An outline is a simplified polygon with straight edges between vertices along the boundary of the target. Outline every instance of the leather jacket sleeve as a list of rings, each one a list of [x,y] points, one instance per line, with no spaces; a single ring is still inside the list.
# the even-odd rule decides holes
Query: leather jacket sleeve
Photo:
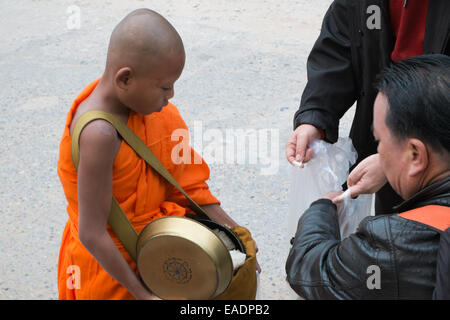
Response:
[[[364,219],[360,225],[358,231],[341,241],[336,207],[329,199],[321,199],[311,204],[310,208],[303,214],[299,221],[295,239],[286,263],[287,280],[292,288],[302,297],[306,299],[345,299],[376,298],[380,290],[371,290],[368,286],[368,281],[371,275],[369,266],[373,265],[382,266],[384,279],[392,278],[388,275],[392,259],[388,250],[383,250],[383,241],[374,237],[370,231],[371,227],[371,218]],[[389,298],[385,292],[383,298]],[[387,284],[383,284],[387,289]]]
[[[303,93],[299,109],[294,115],[294,129],[301,124],[311,124],[325,131],[325,140],[332,143],[337,142],[338,134],[339,120],[357,99],[354,76],[352,66],[351,43],[350,35],[352,32],[346,1],[336,0],[331,5],[324,18],[320,34],[313,47],[307,61],[307,83]]]
[[[443,232],[440,238],[440,244],[438,252],[437,266],[436,277],[436,286],[433,295],[433,299],[440,300],[450,300],[450,276],[449,272],[450,268],[450,227],[444,232]]]

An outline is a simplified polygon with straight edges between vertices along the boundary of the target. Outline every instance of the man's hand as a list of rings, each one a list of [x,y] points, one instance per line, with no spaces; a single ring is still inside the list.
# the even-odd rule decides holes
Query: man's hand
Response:
[[[387,180],[381,168],[380,159],[378,154],[375,154],[368,157],[362,161],[353,169],[348,178],[347,183],[349,189],[351,197],[355,197],[361,194],[371,194],[376,192],[384,186]]]
[[[325,195],[320,198],[322,199],[326,199],[330,200],[335,204],[337,209],[339,210],[341,205],[343,205],[339,202],[341,202],[340,198],[343,194],[345,192],[341,191],[330,191]],[[339,199],[337,202],[336,199]]]
[[[321,131],[317,128],[312,125],[308,124],[302,124],[295,130],[291,136],[287,141],[286,146],[286,157],[288,161],[292,164],[294,164],[294,161],[302,163],[301,168],[304,165],[302,164],[308,162],[311,158],[313,152],[309,145],[315,140],[321,138]]]
[[[325,195],[320,198],[322,199],[328,199],[332,201],[336,198],[343,194],[343,191],[331,191],[329,192]]]

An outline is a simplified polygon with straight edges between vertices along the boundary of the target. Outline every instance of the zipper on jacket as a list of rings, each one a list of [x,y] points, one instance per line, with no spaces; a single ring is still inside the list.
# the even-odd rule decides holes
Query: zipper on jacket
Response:
[[[361,81],[360,60],[359,54],[361,51],[364,33],[358,20],[360,9],[360,1],[353,1],[352,4],[347,7],[347,15],[349,19],[349,33],[351,44],[351,58],[354,77],[357,90],[359,96],[364,96],[362,85],[361,87],[362,79]]]

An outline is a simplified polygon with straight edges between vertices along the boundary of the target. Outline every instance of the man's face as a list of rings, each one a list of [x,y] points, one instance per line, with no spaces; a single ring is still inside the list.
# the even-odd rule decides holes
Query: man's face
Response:
[[[406,142],[400,142],[393,137],[390,130],[385,123],[386,115],[389,105],[385,94],[379,93],[376,98],[374,104],[374,109],[373,132],[375,138],[378,142],[378,151],[382,168],[387,179],[395,191],[404,199],[408,198],[410,194],[409,186],[410,184],[409,178],[407,173],[409,168],[408,161],[408,153],[406,145]]]

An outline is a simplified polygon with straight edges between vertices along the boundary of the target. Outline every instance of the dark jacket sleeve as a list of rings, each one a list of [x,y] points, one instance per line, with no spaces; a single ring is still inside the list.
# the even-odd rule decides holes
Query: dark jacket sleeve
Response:
[[[320,199],[312,204],[310,208],[303,214],[299,221],[297,230],[293,245],[287,259],[286,266],[287,279],[291,287],[302,297],[308,299],[363,299],[380,298],[381,290],[374,290],[368,286],[368,281],[373,284],[370,279],[372,272],[369,266],[380,266],[384,273],[385,279],[390,278],[387,274],[392,258],[383,247],[382,243],[373,238],[371,231],[371,217],[364,219],[360,224],[357,232],[342,240],[340,238],[338,219],[336,207],[330,200]]]
[[[439,248],[437,261],[436,280],[436,286],[433,295],[433,299],[442,300],[450,300],[450,227],[444,232],[443,232],[440,238]]]
[[[352,66],[351,48],[349,15],[347,11],[346,1],[340,0],[335,0],[331,5],[324,18],[320,34],[313,47],[307,61],[307,83],[303,93],[299,109],[294,115],[294,129],[301,124],[311,124],[325,131],[325,140],[332,143],[336,142],[338,137],[339,120],[357,99],[354,76]]]

